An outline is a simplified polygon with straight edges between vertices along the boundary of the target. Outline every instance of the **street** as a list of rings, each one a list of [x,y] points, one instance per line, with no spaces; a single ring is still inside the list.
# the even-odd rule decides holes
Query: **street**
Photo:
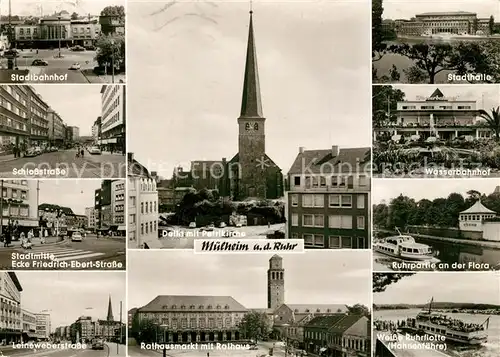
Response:
[[[82,242],[73,242],[67,239],[61,243],[42,245],[38,239],[33,239],[33,248],[26,250],[17,245],[13,247],[5,248],[0,248],[0,265],[2,269],[27,270],[52,270],[56,269],[67,270],[124,270],[126,267],[125,238],[113,237],[100,237],[98,238],[94,235],[87,235]],[[12,256],[16,253],[21,254],[28,254],[26,253],[41,255],[46,254],[43,259],[30,257],[16,256]]]
[[[88,152],[83,158],[76,157],[77,149],[71,150],[62,150],[55,152],[44,153],[34,157],[13,158],[13,154],[6,157],[0,157],[0,177],[7,178],[95,178],[124,178],[126,175],[126,160],[124,155],[118,154],[103,153],[100,155],[90,155]]]
[[[126,357],[126,345],[118,345],[118,351],[117,348],[117,344],[113,343],[106,343],[104,350],[93,350],[89,348],[80,350],[76,349],[47,349],[43,350],[29,349],[13,349],[10,347],[0,349],[0,352],[3,352],[3,356],[9,356],[24,357],[30,356],[43,357],[47,356],[54,357],[121,357]]]
[[[207,357],[208,352],[210,357],[225,357],[236,356],[253,357],[265,355],[269,354],[269,349],[273,346],[273,342],[258,342],[258,350],[240,349],[225,350],[223,349],[212,349],[208,350],[201,347],[203,345],[198,345],[198,349],[184,350],[171,350],[167,351],[167,357],[181,356],[188,357]],[[159,351],[144,350],[139,347],[141,346],[128,346],[128,354],[130,357],[143,356],[148,356],[161,357],[163,352]],[[273,357],[285,357],[285,352],[283,348],[279,347],[275,347],[273,351]],[[289,353],[287,357],[294,357]]]
[[[93,73],[93,69],[97,64],[94,59],[96,51],[82,51],[80,52],[72,51],[66,48],[61,49],[62,58],[58,58],[59,50],[56,48],[52,50],[40,49],[37,54],[35,49],[21,51],[16,59],[17,69],[21,72],[28,70],[30,74],[37,75],[43,75],[41,74],[52,75],[57,74],[58,76],[67,75],[67,80],[63,82],[59,81],[38,81],[33,83],[105,83],[111,81],[110,76],[98,76]],[[32,66],[32,62],[36,59],[44,60],[48,62],[48,66]],[[3,69],[7,69],[7,59],[2,59],[0,63]],[[80,64],[80,70],[70,70],[69,68],[76,63]],[[119,83],[125,77],[120,75],[114,77],[115,83]],[[9,78],[2,78],[2,82],[10,82]]]

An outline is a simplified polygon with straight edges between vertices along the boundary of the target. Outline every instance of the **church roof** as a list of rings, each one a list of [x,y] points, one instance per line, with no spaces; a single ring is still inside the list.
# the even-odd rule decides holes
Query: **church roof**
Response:
[[[141,312],[148,312],[171,311],[173,310],[181,312],[185,311],[208,312],[222,312],[235,311],[242,312],[248,310],[231,296],[203,296],[199,295],[195,296],[183,295],[159,295],[149,303],[138,310]]]
[[[364,148],[345,148],[339,149],[339,154],[333,157],[331,149],[321,150],[304,150],[298,154],[288,173],[289,174],[303,174],[303,168],[309,168],[308,172],[318,174],[322,173],[326,174],[341,173],[354,173],[360,170],[364,170],[361,164],[368,163],[370,162],[370,155],[371,151],[369,147]]]
[[[259,79],[254,35],[253,26],[253,19],[252,12],[250,12],[249,32],[248,37],[246,58],[242,99],[240,117],[249,118],[256,117],[262,119],[263,115]]]
[[[487,213],[492,214],[496,214],[496,212],[487,208],[478,200],[476,203],[469,208],[459,213],[464,214],[483,214]]]

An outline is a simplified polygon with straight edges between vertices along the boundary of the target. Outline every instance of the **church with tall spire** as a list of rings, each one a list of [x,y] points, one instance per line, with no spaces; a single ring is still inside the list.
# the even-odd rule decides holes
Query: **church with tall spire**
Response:
[[[192,161],[191,166],[192,186],[198,189],[218,189],[221,195],[237,200],[241,200],[249,198],[264,199],[275,199],[283,196],[283,176],[281,170],[266,153],[266,142],[265,129],[266,119],[263,113],[258,70],[256,46],[253,21],[253,10],[250,10],[248,35],[240,114],[237,119],[238,131],[238,152],[229,161],[224,158],[220,161]],[[219,168],[223,171],[214,178],[213,167]]]
[[[113,317],[112,307],[111,296],[109,296],[108,305],[107,316],[106,320],[109,321],[114,321],[114,315]]]

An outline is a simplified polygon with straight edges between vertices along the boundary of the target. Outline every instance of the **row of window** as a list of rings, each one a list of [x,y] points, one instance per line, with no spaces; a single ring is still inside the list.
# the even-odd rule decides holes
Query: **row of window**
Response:
[[[354,175],[344,176],[332,174],[328,175],[305,176],[303,181],[301,176],[294,176],[293,185],[298,188],[304,184],[305,188],[318,188],[322,187],[343,188],[354,188],[356,179],[357,179],[357,184],[360,188],[364,187],[368,187],[369,183],[369,177],[365,175],[353,176]]]
[[[325,208],[325,196],[328,196],[328,207],[335,208],[353,208],[353,199],[353,195],[332,194],[325,195],[323,194],[303,194],[302,199],[301,206],[308,208]],[[356,208],[361,209],[365,209],[365,199],[366,195],[361,194],[357,195],[354,195],[356,199]],[[299,194],[291,194],[290,197],[292,207],[299,207]]]
[[[150,221],[148,225],[148,222],[145,223],[141,223],[141,235],[147,235],[151,233],[157,232],[157,222],[156,220],[154,221]]]
[[[28,199],[28,191],[17,189],[4,187],[2,193],[2,197],[6,199],[11,199],[24,200]]]
[[[225,328],[230,328],[237,325],[241,319],[236,319],[233,326],[231,318],[221,319],[223,318],[213,319],[215,318],[201,319],[192,319],[171,319],[170,321],[167,319],[162,319],[161,325],[168,329],[174,330],[179,328],[184,329],[194,329],[201,328],[199,329],[207,328],[211,329],[218,328],[220,329]]]
[[[365,247],[365,238],[361,237],[339,236],[328,236],[328,246],[325,246],[325,239],[324,235],[318,234],[303,234],[301,238],[298,234],[292,232],[291,237],[293,239],[298,239],[302,238],[304,241],[304,246],[309,247],[325,248],[326,247],[332,249],[350,249],[354,247]],[[358,243],[355,246],[354,243]]]
[[[115,205],[115,212],[123,212],[124,210],[124,205],[122,204],[120,205]]]
[[[322,341],[327,341],[331,345],[342,346],[343,348],[360,351],[367,351],[369,346],[368,345],[367,340],[361,338],[351,337],[345,337],[325,332],[316,331],[312,331],[306,330],[304,333],[304,337],[308,339]]]
[[[294,227],[306,227],[325,228],[325,218],[323,214],[302,214],[302,224],[300,224],[299,219],[299,214],[295,213],[292,213],[291,218],[291,225]],[[354,216],[348,215],[328,215],[328,228],[337,229],[353,229],[353,220]],[[365,216],[356,216],[356,229],[360,230],[364,230],[366,227],[366,221]]]
[[[473,215],[464,215],[466,214],[458,216],[460,217],[460,221],[481,221],[484,219],[493,218],[497,215],[493,214],[489,214]]]

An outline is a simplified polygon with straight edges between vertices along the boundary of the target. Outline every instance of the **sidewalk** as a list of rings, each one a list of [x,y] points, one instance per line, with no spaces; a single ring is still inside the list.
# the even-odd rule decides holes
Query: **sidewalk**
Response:
[[[65,242],[67,240],[64,240],[60,241],[60,237],[48,237],[45,239],[46,243],[42,244],[41,243],[40,238],[33,238],[32,241],[32,245],[35,246],[49,246],[61,244]],[[19,240],[17,241],[12,241],[10,245],[9,244],[9,248],[17,248],[21,246],[21,241]],[[0,248],[3,248],[3,242],[0,242]]]
[[[17,158],[14,157],[14,154],[9,154],[5,155],[0,155],[0,162],[7,162],[16,160]]]

